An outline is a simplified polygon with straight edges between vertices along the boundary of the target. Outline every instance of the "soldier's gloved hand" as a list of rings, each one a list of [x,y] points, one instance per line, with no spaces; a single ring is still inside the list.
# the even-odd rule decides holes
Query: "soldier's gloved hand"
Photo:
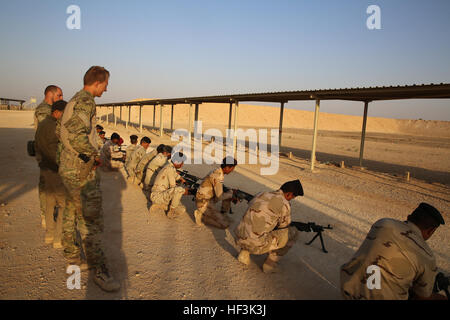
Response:
[[[86,163],[88,163],[90,161],[90,157],[85,154],[79,154],[78,157]]]

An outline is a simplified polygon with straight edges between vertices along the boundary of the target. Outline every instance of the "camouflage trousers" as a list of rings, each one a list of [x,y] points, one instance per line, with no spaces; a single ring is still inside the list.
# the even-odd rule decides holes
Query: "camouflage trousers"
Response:
[[[298,230],[294,227],[290,226],[290,227],[281,229],[277,229],[272,231],[266,235],[266,241],[260,246],[253,245],[242,239],[237,239],[237,244],[243,249],[248,251],[252,254],[259,255],[267,253],[270,255],[281,256],[285,255],[294,244],[298,237]]]
[[[176,186],[163,191],[155,191],[150,194],[150,200],[151,200],[153,204],[166,205],[167,207],[170,203],[170,208],[176,208],[181,205],[180,204],[181,198],[185,192],[184,188]]]
[[[222,229],[228,228],[230,224],[230,220],[223,214],[217,211],[215,207],[212,199],[209,200],[205,199],[197,199],[196,204],[197,210],[201,216],[201,219],[203,223]],[[221,212],[228,212],[230,208],[231,204],[232,196],[232,192],[227,192],[222,195]]]
[[[46,222],[47,234],[53,236],[53,242],[56,243],[61,242],[62,232],[62,218],[65,206],[65,188],[62,182],[61,178],[58,173],[50,170],[41,169],[44,179],[45,187],[46,207],[46,211],[45,218]],[[56,205],[58,208],[58,213],[56,219],[56,224],[54,218],[54,209]]]
[[[39,180],[38,189],[40,205],[41,219],[45,219],[46,213],[46,205],[45,188],[45,181],[43,174],[42,169],[40,169],[40,173]]]
[[[102,197],[100,187],[100,178],[95,170],[93,170],[93,159],[86,164],[76,157],[62,152],[59,172],[66,189],[66,205],[63,216],[63,239],[62,244],[64,248],[64,255],[67,259],[76,258],[80,258],[80,247],[76,245],[76,231],[80,232],[81,240],[81,245],[86,256],[88,265],[96,267],[106,263],[104,254],[102,249],[101,236],[103,229]]]

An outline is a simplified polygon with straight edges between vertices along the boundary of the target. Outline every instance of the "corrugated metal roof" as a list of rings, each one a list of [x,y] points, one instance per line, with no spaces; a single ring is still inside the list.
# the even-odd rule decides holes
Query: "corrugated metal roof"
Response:
[[[209,103],[224,103],[249,101],[260,102],[283,102],[305,100],[316,100],[314,99],[326,100],[374,101],[405,99],[438,99],[450,98],[450,84],[432,84],[386,86],[328,89],[277,92],[234,94],[210,96],[160,99],[153,99],[130,102],[131,101],[99,104],[98,106],[117,106],[140,105],[157,105]]]

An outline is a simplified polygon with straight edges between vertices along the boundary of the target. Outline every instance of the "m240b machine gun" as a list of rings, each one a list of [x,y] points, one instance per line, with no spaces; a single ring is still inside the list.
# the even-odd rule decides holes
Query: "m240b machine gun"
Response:
[[[325,226],[318,225],[312,222],[305,223],[293,221],[291,224],[292,226],[296,227],[298,231],[305,232],[316,232],[315,236],[313,237],[311,241],[310,241],[304,244],[309,245],[311,245],[317,237],[319,237],[321,242],[322,247],[322,251],[325,253],[329,253],[328,252],[325,248],[322,233],[325,229],[334,229],[329,225],[325,227]]]

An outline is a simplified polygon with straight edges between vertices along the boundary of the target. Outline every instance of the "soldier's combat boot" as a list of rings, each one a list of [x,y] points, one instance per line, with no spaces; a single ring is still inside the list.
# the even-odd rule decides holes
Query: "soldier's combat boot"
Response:
[[[202,226],[204,225],[202,221],[202,213],[201,213],[197,210],[195,210],[194,213],[195,221],[198,226]]]
[[[84,261],[80,258],[66,258],[67,262],[67,267],[71,265],[75,265],[79,267],[80,269],[80,271],[87,271],[90,269],[92,269],[92,267],[89,267],[86,261]]]
[[[170,219],[175,219],[177,217],[177,213],[176,208],[170,207],[168,211],[167,212],[167,217]]]
[[[53,248],[58,249],[64,248],[63,247],[61,241],[57,242],[53,242]]]
[[[264,263],[262,268],[264,273],[274,273],[278,271],[278,265],[277,263],[280,259],[280,257],[276,255],[270,254],[269,254]]]
[[[113,278],[109,273],[108,268],[104,265],[101,266],[96,268],[94,277],[93,279],[96,284],[103,290],[109,292],[118,291],[120,288],[120,283]]]
[[[249,265],[250,263],[250,255],[249,251],[242,249],[239,254],[238,257],[238,261],[245,265]]]
[[[45,237],[45,243],[48,244],[54,243],[53,242],[53,240],[54,238],[52,234],[46,234]]]

